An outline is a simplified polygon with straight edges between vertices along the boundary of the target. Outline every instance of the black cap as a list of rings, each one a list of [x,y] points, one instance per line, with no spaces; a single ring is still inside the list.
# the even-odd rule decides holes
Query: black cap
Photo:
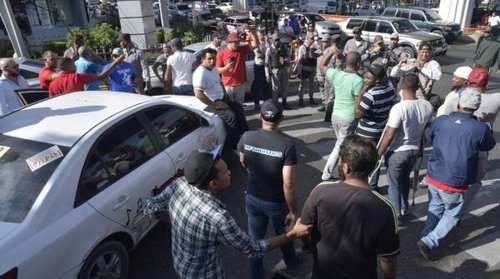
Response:
[[[280,121],[283,115],[283,110],[282,106],[278,103],[272,100],[267,100],[262,104],[261,109],[261,116],[265,121],[274,122]]]
[[[386,77],[386,72],[385,68],[381,65],[377,64],[372,64],[368,67],[368,71],[373,75],[379,80],[384,80]]]
[[[196,150],[191,153],[187,159],[186,164],[184,168],[184,175],[189,184],[196,186],[207,186],[201,184],[205,183],[209,176],[215,161],[213,154],[203,151]]]

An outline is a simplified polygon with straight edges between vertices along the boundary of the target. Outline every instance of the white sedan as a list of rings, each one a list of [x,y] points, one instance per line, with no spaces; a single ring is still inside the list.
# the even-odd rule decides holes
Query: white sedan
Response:
[[[225,132],[222,120],[207,110],[206,106],[193,97],[177,96],[152,97],[116,92],[79,92],[48,99],[1,117],[0,119],[0,278],[30,279],[35,278],[68,279],[113,278],[122,279],[127,277],[129,259],[128,254],[157,222],[142,215],[143,199],[161,191],[176,177],[181,174],[186,159],[192,150],[203,148],[208,149],[224,142]]]

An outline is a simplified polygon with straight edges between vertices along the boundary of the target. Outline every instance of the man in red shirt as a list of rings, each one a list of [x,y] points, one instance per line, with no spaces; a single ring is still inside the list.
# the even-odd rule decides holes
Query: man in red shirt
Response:
[[[124,56],[122,55],[113,62],[110,67],[106,68],[106,70],[101,73],[97,75],[91,74],[84,74],[76,73],[76,68],[74,62],[71,58],[62,58],[59,62],[59,68],[62,72],[59,77],[50,83],[49,90],[49,96],[52,97],[65,94],[84,90],[84,85],[98,80],[104,80],[113,72],[114,68],[124,60]]]
[[[45,67],[40,71],[39,75],[39,79],[40,87],[43,89],[47,89],[49,88],[49,84],[54,80],[60,75],[60,73],[56,73],[57,58],[58,60],[57,54],[51,51],[46,51],[42,56],[44,60]]]
[[[240,38],[237,33],[230,33],[227,38],[227,47],[218,52],[216,60],[216,66],[222,77],[222,83],[224,86],[226,92],[232,101],[242,104],[244,101],[245,95],[246,69],[245,62],[248,54],[252,48],[257,46],[256,36],[252,33],[248,34],[251,39],[251,45],[240,45]]]

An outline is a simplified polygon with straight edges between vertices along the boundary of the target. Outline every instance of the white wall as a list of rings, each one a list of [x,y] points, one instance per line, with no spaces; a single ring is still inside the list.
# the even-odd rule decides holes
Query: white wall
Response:
[[[474,6],[474,0],[441,0],[439,8],[439,13],[442,18],[450,21],[460,24],[462,29],[466,27],[470,26],[471,19]]]

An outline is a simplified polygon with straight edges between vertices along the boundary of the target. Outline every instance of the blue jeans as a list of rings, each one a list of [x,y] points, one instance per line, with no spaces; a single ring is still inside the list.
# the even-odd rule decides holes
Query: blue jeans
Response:
[[[387,167],[387,174],[389,182],[389,191],[388,189],[389,198],[397,214],[401,214],[402,209],[409,209],[409,204],[408,199],[411,181],[410,178],[410,174],[413,168],[414,163],[417,157],[418,150],[406,150],[408,151],[391,152],[387,152],[385,159]]]
[[[289,211],[286,203],[269,202],[260,199],[248,193],[245,198],[246,202],[246,209],[248,221],[248,226],[249,234],[253,239],[258,240],[264,239],[266,233],[269,220],[271,219],[276,235],[279,235],[285,233],[285,218]],[[253,257],[249,259],[250,269],[250,279],[260,279],[265,278],[262,257]],[[294,261],[296,257],[294,243],[290,242],[281,247],[281,249],[285,263],[288,264]]]
[[[421,240],[431,249],[439,247],[439,243],[456,225],[460,218],[460,214],[464,203],[464,193],[454,192],[448,192],[440,189],[431,184],[428,185],[429,205],[427,220],[422,232],[422,236]]]
[[[194,92],[193,87],[192,85],[183,85],[181,86],[176,86],[178,87],[173,86],[172,89],[173,96],[174,95],[179,95],[190,96],[194,96]]]

